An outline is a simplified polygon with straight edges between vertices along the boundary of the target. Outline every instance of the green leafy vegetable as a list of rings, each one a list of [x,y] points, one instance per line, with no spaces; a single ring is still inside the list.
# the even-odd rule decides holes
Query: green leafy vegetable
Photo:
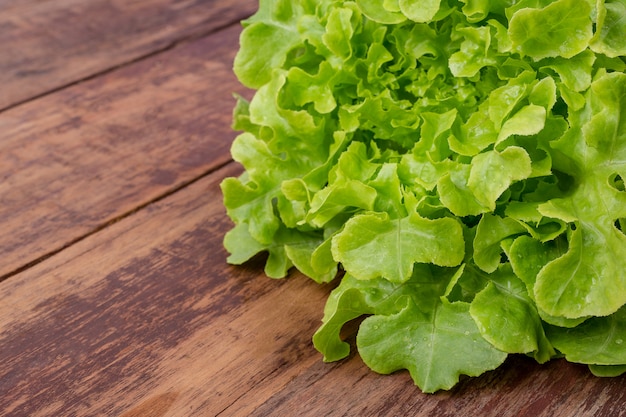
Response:
[[[232,145],[232,157],[245,168],[242,176],[223,180],[224,205],[236,226],[224,237],[230,263],[241,264],[262,251],[268,254],[265,273],[274,278],[285,277],[293,267],[318,282],[337,281],[312,342],[328,362],[347,357],[351,346],[340,338],[342,327],[349,321],[362,317],[355,344],[365,363],[380,374],[406,369],[425,393],[453,387],[460,375],[476,376],[500,366],[508,354],[525,354],[542,363],[557,357],[588,365],[595,376],[614,376],[626,372],[626,185],[626,1],[622,0],[353,0],[261,0],[258,12],[245,21],[234,70],[242,84],[257,91],[249,102],[240,97],[234,113],[234,128],[242,132]]]

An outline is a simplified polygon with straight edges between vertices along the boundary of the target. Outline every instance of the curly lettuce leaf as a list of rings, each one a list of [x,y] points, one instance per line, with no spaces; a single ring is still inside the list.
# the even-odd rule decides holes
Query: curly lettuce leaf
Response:
[[[497,349],[483,338],[469,312],[469,305],[462,302],[450,303],[444,300],[434,306],[432,311],[425,313],[412,301],[407,301],[407,305],[398,313],[390,316],[378,315],[368,317],[363,322],[357,337],[357,345],[364,362],[376,372],[387,374],[402,369],[407,369],[418,386],[427,394],[443,389],[449,389],[457,383],[460,375],[476,376],[500,366],[508,354]]]
[[[550,262],[563,255],[566,250],[566,245],[561,239],[544,243],[529,236],[520,236],[514,240],[511,244],[506,246],[506,252],[510,261],[510,264],[514,272],[526,285],[528,295],[534,302],[534,290],[537,276],[541,269]],[[544,322],[556,326],[570,328],[578,325],[585,321],[588,317],[583,317],[574,319],[550,315],[540,308],[535,301],[535,306],[539,315]]]
[[[322,352],[326,361],[334,361],[348,356],[350,349],[349,344],[341,339],[340,331],[347,322],[364,315],[377,314],[389,315],[399,313],[405,306],[406,300],[411,298],[427,309],[432,309],[442,293],[446,283],[457,271],[431,267],[426,264],[417,264],[410,279],[402,283],[395,283],[382,278],[366,280],[359,279],[349,274],[345,275],[338,286],[331,293],[326,304],[324,311],[323,323],[312,338],[317,349]]]
[[[314,344],[324,355],[325,360],[332,361],[346,357],[350,350],[350,345],[341,339],[340,332],[345,323],[363,315],[371,315],[361,323],[357,337],[357,347],[365,363],[379,373],[390,373],[400,369],[408,369],[415,381],[425,393],[453,387],[460,375],[474,376],[500,366],[507,354],[495,348],[482,338],[469,313],[469,304],[461,302],[451,303],[441,298],[448,282],[454,280],[459,271],[454,269],[430,267],[420,263],[416,268],[410,280],[403,283],[393,283],[384,279],[361,280],[347,275],[329,297],[325,310],[323,324],[313,337]]]
[[[616,377],[626,373],[626,365],[598,365],[590,364],[589,368],[593,375],[600,377]]]
[[[626,44],[623,39],[626,39],[626,0],[607,0],[598,2],[597,19],[597,27],[596,32],[590,43],[590,47],[594,52],[611,57],[617,57],[626,55]]]
[[[607,317],[594,317],[573,328],[565,328],[550,326],[546,329],[547,334],[554,347],[562,353],[568,361],[592,365],[613,366],[620,366],[626,364],[626,350],[623,345],[626,341],[626,308],[622,308]]]
[[[416,213],[412,213],[403,218],[392,219],[386,214],[367,213],[356,216],[347,221],[343,229],[333,239],[333,256],[354,276],[361,279],[372,279],[380,276],[394,282],[405,282],[411,277],[415,263],[430,263],[440,266],[458,266],[463,260],[465,247],[462,228],[458,222],[450,218],[432,219],[423,218]]]
[[[526,232],[526,230],[520,223],[509,217],[503,218],[488,214],[484,214],[477,225],[476,232],[473,242],[473,259],[476,265],[484,271],[490,273],[496,271],[500,265],[503,251],[501,245],[504,239]]]
[[[591,6],[587,0],[559,0],[550,3],[544,7],[536,8],[531,7],[519,9],[509,21],[509,35],[512,41],[514,50],[535,60],[551,57],[557,57],[570,58],[582,52],[587,48],[592,37]]]
[[[626,177],[626,74],[608,73],[599,76],[592,84],[587,94],[587,105],[580,111],[572,114],[570,118],[572,127],[567,134],[553,145],[563,159],[563,170],[569,172],[578,185],[569,196],[548,201],[538,207],[541,214],[571,223],[567,253],[546,265],[538,274],[535,286],[535,296],[538,306],[551,315],[573,318],[588,316],[605,316],[613,313],[626,303],[626,259],[624,252],[626,245],[626,236],[616,226],[616,220],[626,217],[626,194],[610,182],[617,175]]]
[[[525,285],[510,269],[510,265],[502,267],[489,276],[489,282],[486,287],[477,294],[471,303],[469,312],[479,328],[481,335],[495,347],[505,352],[530,354],[540,363],[548,362],[555,354],[555,350],[546,336],[540,316],[533,301],[529,296]]]

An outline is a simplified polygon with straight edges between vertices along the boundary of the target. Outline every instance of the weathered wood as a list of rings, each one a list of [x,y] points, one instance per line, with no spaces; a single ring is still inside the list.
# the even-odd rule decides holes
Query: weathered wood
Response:
[[[182,39],[202,35],[245,17],[257,9],[257,0],[198,0],[182,1],[160,0],[61,0],[51,1],[29,0],[11,0],[0,2],[0,90],[0,110],[109,69],[169,47]]]
[[[225,175],[236,175],[240,168],[230,165],[88,238],[0,285],[0,396],[1,416],[86,415],[156,416],[280,416],[285,415],[328,416],[447,416],[454,415],[507,416],[625,416],[626,378],[601,379],[591,376],[584,367],[557,361],[541,366],[524,357],[513,357],[499,369],[478,378],[464,379],[455,389],[433,395],[422,395],[404,371],[391,376],[380,376],[367,369],[356,355],[335,364],[324,364],[309,340],[319,321],[329,286],[320,286],[297,274],[285,280],[271,280],[263,276],[260,258],[242,267],[227,267],[220,238],[230,225],[219,202],[218,181]]]
[[[0,4],[0,63],[1,100],[12,91],[12,104],[140,57],[165,49],[179,38],[188,42],[0,113],[0,276],[8,277],[0,285],[0,416],[98,415],[137,416],[498,416],[626,416],[626,377],[601,379],[592,376],[585,367],[556,360],[542,366],[523,356],[511,357],[501,368],[477,378],[465,378],[451,391],[424,396],[404,371],[385,377],[368,370],[356,354],[338,363],[325,364],[310,344],[331,285],[320,286],[298,274],[281,281],[263,277],[261,257],[239,268],[226,265],[222,234],[229,228],[218,185],[222,178],[242,172],[229,158],[232,91],[241,90],[230,70],[239,31],[236,25],[191,42],[189,38],[225,25],[254,2],[135,0],[129,1],[7,0]],[[1,78],[8,68],[11,75],[21,73],[19,88]],[[93,42],[82,36],[92,28],[95,33]],[[353,344],[355,328],[346,332]]]
[[[218,184],[223,176],[239,173],[238,168],[230,166],[111,226],[0,285],[0,416],[70,415],[217,415],[237,401],[245,392],[265,386],[276,387],[264,394],[269,395],[297,375],[301,367],[319,360],[310,343],[310,335],[318,323],[327,289],[302,278],[275,282],[262,276],[258,263],[240,268],[227,267],[221,241],[223,233],[230,225],[223,212]]]
[[[230,128],[234,91],[243,92],[232,73],[232,59],[237,48],[240,26],[236,24],[209,37],[190,43],[0,114],[0,260],[0,277],[58,250],[115,219],[171,191],[230,160],[229,149],[234,134]]]
[[[411,380],[407,372],[400,372],[387,377],[370,372],[356,355],[342,362],[331,365],[317,362],[288,383],[281,391],[275,393],[262,406],[244,414],[232,413],[231,415],[266,416],[283,415],[294,415],[317,416],[321,415],[344,416],[404,416],[429,417],[462,415],[488,417],[513,416],[553,417],[626,416],[626,378],[600,379],[591,375],[586,367],[557,360],[541,366],[528,357],[511,357],[499,369],[476,378],[464,378],[453,390],[429,395],[421,393]]]

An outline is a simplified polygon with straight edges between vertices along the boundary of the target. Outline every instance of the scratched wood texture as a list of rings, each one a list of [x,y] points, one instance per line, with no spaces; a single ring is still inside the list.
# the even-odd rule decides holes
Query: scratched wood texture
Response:
[[[238,20],[254,11],[256,7],[255,0],[61,0],[2,0],[0,6],[0,109],[4,109],[126,63],[166,49],[185,39],[201,36]]]
[[[37,259],[47,256],[144,204],[229,161],[229,148],[233,135],[230,130],[230,112],[235,102],[232,96],[233,91],[243,92],[230,71],[240,28],[232,26],[215,36],[209,36],[151,57],[0,113],[0,217],[3,223],[0,231],[0,277],[10,274]]]
[[[0,114],[0,415],[5,416],[420,416],[626,416],[626,378],[594,378],[585,367],[556,360],[541,366],[522,356],[511,357],[501,368],[477,378],[465,378],[453,390],[425,396],[413,385],[406,371],[383,377],[368,370],[356,354],[334,364],[325,364],[310,343],[332,285],[318,285],[296,273],[283,281],[263,277],[262,257],[240,267],[227,266],[221,237],[232,226],[222,208],[219,184],[224,177],[240,174],[240,167],[230,160],[232,92],[248,93],[238,85],[230,70],[240,28],[234,21],[252,12],[255,5],[250,0],[216,1],[100,1],[8,0],[0,5],[0,77],[14,76],[2,84]],[[53,45],[40,44],[42,33],[54,37]],[[77,21],[76,28],[54,28],[66,21]],[[348,341],[354,341],[354,326],[346,330]],[[5,44],[23,39],[22,49]],[[74,45],[61,53],[54,45]],[[116,32],[102,36],[102,28]]]

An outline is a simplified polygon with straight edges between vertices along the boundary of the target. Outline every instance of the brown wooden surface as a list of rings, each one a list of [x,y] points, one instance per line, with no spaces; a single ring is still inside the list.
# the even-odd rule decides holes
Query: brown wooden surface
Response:
[[[208,36],[55,93],[29,102],[0,114],[0,218],[3,222],[0,232],[0,277],[9,274],[34,260],[55,252],[83,236],[101,228],[109,222],[229,161],[229,149],[231,137],[229,114],[234,104],[233,91],[240,91],[230,70],[239,28],[232,26],[215,36]]]
[[[385,377],[369,371],[356,355],[335,364],[324,364],[309,340],[319,323],[330,286],[320,286],[296,273],[284,281],[265,278],[261,259],[239,267],[227,266],[221,238],[231,226],[222,206],[218,182],[241,171],[230,159],[232,92],[246,93],[236,82],[230,70],[240,28],[234,21],[253,11],[252,1],[114,1],[0,1],[0,104],[0,173],[0,416],[452,416],[626,416],[626,378],[595,379],[584,367],[557,360],[542,366],[525,357],[511,357],[500,369],[477,378],[467,378],[451,391],[424,396],[404,372]],[[67,21],[77,22],[74,27],[54,28]]]
[[[127,63],[163,51],[183,40],[205,35],[219,28],[226,26],[256,10],[256,0],[229,1],[223,0],[2,0],[0,5],[0,83],[2,90],[0,97],[0,109],[7,108]]]

